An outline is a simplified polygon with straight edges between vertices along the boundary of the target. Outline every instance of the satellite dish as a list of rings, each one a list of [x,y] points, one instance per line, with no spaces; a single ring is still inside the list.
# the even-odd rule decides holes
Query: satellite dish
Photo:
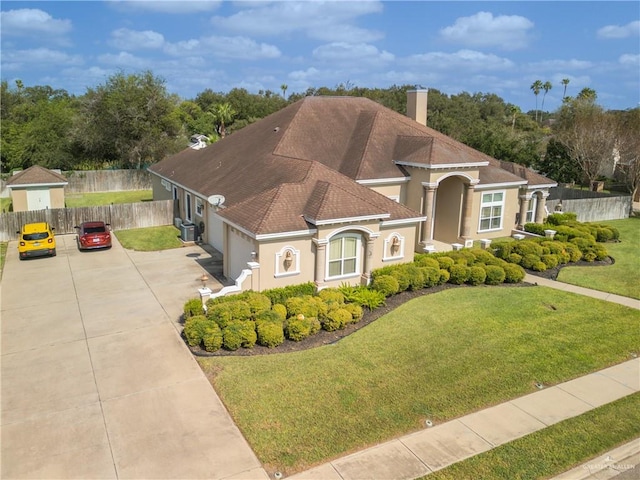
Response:
[[[219,206],[223,204],[226,198],[222,195],[210,195],[207,200],[210,205],[215,206]]]

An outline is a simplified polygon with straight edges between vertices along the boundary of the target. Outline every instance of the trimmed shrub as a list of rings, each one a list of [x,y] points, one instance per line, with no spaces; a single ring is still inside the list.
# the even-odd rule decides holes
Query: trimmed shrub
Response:
[[[283,324],[270,321],[264,321],[257,324],[256,328],[257,334],[257,344],[270,348],[276,347],[284,342],[284,333]]]
[[[490,285],[497,285],[503,283],[505,280],[506,275],[504,270],[501,266],[493,265],[487,265],[485,268],[486,273],[485,284]]]
[[[526,254],[522,259],[520,263],[521,266],[526,269],[533,269],[534,265],[540,262],[541,262],[541,260],[539,256],[534,254]]]
[[[223,337],[222,332],[219,326],[213,322],[209,322],[209,324],[203,336],[202,342],[203,340],[204,347],[207,352],[214,352],[218,350],[222,347],[223,341]]]
[[[440,269],[439,271],[440,275],[440,284],[443,284],[448,282],[450,278],[450,274],[448,270],[444,269]]]
[[[233,319],[231,309],[229,303],[219,303],[217,304],[209,305],[207,311],[206,317],[210,320],[215,322],[223,330]]]
[[[494,255],[487,250],[484,250],[480,248],[474,247],[468,251],[475,257],[475,263],[486,263],[484,264],[491,262],[495,258]]]
[[[307,317],[318,317],[320,312],[320,305],[323,304],[322,300],[317,297],[309,295],[303,295],[305,296],[292,297],[286,300],[285,304],[287,311],[287,316],[290,317],[296,316],[301,314]]]
[[[247,304],[250,310],[250,313],[253,318],[258,314],[264,311],[271,309],[271,300],[265,295],[258,292],[250,291],[243,294],[243,299]]]
[[[410,275],[404,269],[396,268],[391,271],[391,275],[397,280],[399,286],[398,288],[398,292],[402,292],[408,290],[411,283]]]
[[[314,295],[316,291],[316,285],[312,282],[307,282],[302,284],[294,285],[266,290],[261,293],[269,298],[272,304],[284,304],[288,298],[306,295]]]
[[[373,310],[385,304],[385,296],[380,292],[364,286],[359,286],[355,287],[341,288],[347,300],[370,310]]]
[[[479,285],[484,283],[486,278],[486,272],[484,268],[479,266],[473,266],[469,268],[469,277],[467,281],[470,285]]]
[[[566,251],[569,255],[571,263],[572,262],[578,262],[582,257],[582,253],[581,251],[575,244],[566,242],[563,244]]]
[[[322,328],[327,331],[331,332],[336,330],[345,328],[346,325],[351,322],[352,316],[350,312],[344,308],[340,308],[332,311],[328,313],[326,318],[322,322]]]
[[[505,274],[505,283],[518,283],[522,281],[525,277],[525,273],[524,269],[520,266],[512,263],[507,263],[503,267]]]
[[[381,275],[374,278],[371,284],[371,288],[377,291],[382,293],[386,298],[399,292],[399,282],[394,276],[390,275]]]
[[[572,212],[568,212],[564,213],[556,213],[550,214],[545,221],[549,224],[558,226],[566,224],[568,222],[575,222],[577,218],[577,214]]]
[[[420,268],[415,265],[411,264],[406,264],[399,268],[405,271],[408,277],[409,281],[409,285],[408,290],[414,291],[419,290],[423,288],[425,283],[422,271]]]
[[[439,264],[438,260],[429,254],[416,254],[414,258],[414,263],[419,267],[423,267],[440,268],[440,264]]]
[[[283,323],[286,319],[287,317],[287,310],[285,305],[281,304],[276,304],[272,306],[272,311],[278,314],[278,316]]]
[[[362,319],[364,313],[362,307],[353,303],[348,303],[344,305],[344,309],[348,311],[351,315],[352,319],[351,323],[356,323]]]
[[[256,325],[264,323],[273,323],[277,324],[282,325],[284,320],[282,318],[280,314],[273,310],[269,310],[261,312],[257,315],[255,321]]]
[[[516,242],[510,241],[499,241],[492,244],[492,250],[494,254],[498,258],[504,259],[506,260],[511,253]],[[515,263],[514,261],[510,263]]]
[[[243,300],[233,302],[229,302],[228,304],[231,317],[232,320],[243,321],[249,320],[252,318],[252,314],[250,306],[248,302]]]
[[[422,272],[424,281],[424,287],[428,288],[433,287],[440,284],[441,280],[440,269],[432,267],[421,267]]]
[[[306,338],[311,335],[311,330],[312,326],[311,323],[305,316],[301,314],[294,317],[290,317],[286,322],[286,325],[284,329],[284,333],[289,340],[296,341],[300,341]]]
[[[345,299],[344,295],[339,289],[335,288],[326,288],[319,291],[317,296],[325,302],[328,303],[345,304]]]
[[[531,254],[538,256],[538,257],[543,254],[543,250],[541,246],[535,241],[531,240],[522,240],[516,241],[512,251],[514,253],[516,253],[524,257]]]
[[[591,262],[595,261],[597,257],[595,253],[596,252],[589,251],[583,255],[583,260],[587,262]]]
[[[507,256],[506,260],[510,263],[516,264],[520,264],[522,261],[522,256],[516,253],[511,253]]]
[[[543,261],[539,261],[532,265],[531,269],[535,271],[539,271],[541,272],[547,270],[547,266]]]
[[[457,264],[452,266],[449,270],[450,275],[449,282],[450,283],[458,285],[464,284],[469,278],[470,272],[470,267],[465,265]]]
[[[184,305],[183,310],[185,320],[194,316],[203,315],[204,313],[203,305],[201,300],[197,298],[189,299]]]
[[[524,226],[524,230],[527,232],[542,236],[546,236],[544,230],[547,229],[548,225],[539,224],[535,223],[526,223]]]
[[[559,263],[559,259],[558,255],[554,254],[549,254],[547,255],[542,255],[541,259],[548,269],[556,267]]]
[[[451,257],[447,256],[442,256],[437,258],[437,260],[441,269],[449,270],[455,263],[455,262]]]
[[[257,340],[257,335],[255,329],[255,323],[250,321],[231,321],[223,330],[223,347],[228,350],[234,351],[241,347],[248,348],[252,348],[255,344]]]
[[[596,259],[599,260],[604,260],[608,257],[608,253],[605,247],[601,245],[596,245],[594,249],[594,250],[596,254]]]
[[[206,333],[207,329],[212,323],[203,315],[195,315],[186,320],[183,330],[183,334],[189,346],[194,347],[200,345],[204,336]]]

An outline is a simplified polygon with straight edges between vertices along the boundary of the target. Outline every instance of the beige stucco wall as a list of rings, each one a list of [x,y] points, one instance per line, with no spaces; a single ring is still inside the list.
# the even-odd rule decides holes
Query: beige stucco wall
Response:
[[[272,240],[260,243],[258,250],[258,262],[260,266],[260,285],[262,290],[284,287],[290,285],[315,281],[315,245],[312,241],[310,235],[309,237]],[[291,264],[287,269],[285,263],[287,250],[291,252]]]
[[[64,186],[54,187],[50,188],[50,196],[51,208],[65,208],[65,191]]]
[[[375,191],[387,197],[398,201],[404,204],[406,199],[406,182],[400,184],[384,185],[367,185],[370,189]]]
[[[474,207],[472,211],[472,236],[476,239],[491,239],[506,236],[510,236],[512,230],[516,225],[516,217],[519,212],[519,188],[517,186],[506,188],[497,188],[478,190],[474,191]],[[502,229],[498,230],[479,232],[479,225],[482,198],[482,194],[490,192],[505,192],[505,198],[502,221]]]
[[[11,189],[12,207],[14,212],[24,211],[28,211],[27,196],[26,190],[22,189],[14,189]]]
[[[163,200],[169,200],[173,198],[171,188],[170,186],[168,190],[165,186],[161,184],[161,178],[156,175],[151,175],[152,183],[153,199],[154,201]]]

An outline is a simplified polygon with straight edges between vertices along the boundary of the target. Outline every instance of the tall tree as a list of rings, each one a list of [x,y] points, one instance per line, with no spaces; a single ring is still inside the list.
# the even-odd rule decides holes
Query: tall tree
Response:
[[[541,109],[542,111],[540,120],[542,121],[544,113],[544,104],[545,98],[547,94],[552,88],[552,84],[550,81],[546,81],[543,85],[542,87],[544,91],[544,96],[543,94]]]
[[[105,84],[88,90],[82,100],[82,114],[75,130],[75,138],[86,154],[94,158],[100,158],[114,163],[121,168],[137,168],[159,161],[167,154],[184,148],[185,141],[181,134],[179,116],[174,113],[177,107],[175,98],[167,94],[164,81],[148,71],[143,73],[128,75],[117,73],[108,78]]]
[[[281,88],[282,92],[282,97],[286,99],[286,92],[288,88],[288,85],[284,84],[282,84],[280,88]]]
[[[637,201],[640,182],[640,107],[622,112],[616,115],[616,151],[618,163],[618,170],[621,174],[631,194],[633,199]]]
[[[535,96],[536,100],[535,120],[538,121],[538,96],[543,87],[543,84],[541,80],[538,80],[534,81],[530,88],[533,92]]]
[[[568,84],[570,83],[570,79],[566,78],[563,78],[561,82],[564,88],[563,93],[563,98],[562,96],[563,102],[566,97],[566,93]]]
[[[236,113],[229,103],[223,103],[215,106],[213,113],[216,122],[218,126],[217,131],[221,138],[224,138],[226,135],[226,125],[230,123],[233,119]]]

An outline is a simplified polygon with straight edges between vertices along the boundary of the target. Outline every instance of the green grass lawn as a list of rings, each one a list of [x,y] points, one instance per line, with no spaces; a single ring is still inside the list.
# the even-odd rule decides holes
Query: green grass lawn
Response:
[[[368,326],[333,345],[296,353],[261,356],[198,358],[199,362],[263,464],[286,473],[305,469],[313,465],[422,428],[427,418],[440,422],[535,391],[535,382],[551,385],[630,359],[630,352],[640,352],[639,311],[597,300],[542,287],[478,287],[448,290],[412,300]]]
[[[608,252],[615,260],[614,265],[602,267],[568,267],[562,268],[558,277],[559,281],[593,289],[630,297],[640,299],[640,217],[632,217],[627,219],[599,222],[605,224],[614,226],[620,230],[620,243],[605,243]]]
[[[145,201],[152,201],[153,197],[152,190],[142,190],[138,191],[104,192],[93,193],[73,194],[67,194],[65,197],[65,203],[67,207],[81,207],[105,205],[127,203],[135,203]]]
[[[489,480],[549,478],[569,470],[620,445],[637,438],[640,434],[640,394],[634,394],[581,415],[564,421],[438,471],[422,478],[426,480],[471,480],[480,479]],[[621,459],[615,459],[617,464]]]
[[[181,247],[183,244],[180,239],[180,231],[172,225],[165,226],[142,228],[114,231],[114,233],[124,248],[139,251],[156,251]]]
[[[8,242],[0,242],[0,277],[2,276],[2,272],[4,267],[8,245]]]
[[[9,197],[2,197],[4,198],[0,198],[0,212],[6,212],[10,211],[10,208],[12,203],[12,199]]]

